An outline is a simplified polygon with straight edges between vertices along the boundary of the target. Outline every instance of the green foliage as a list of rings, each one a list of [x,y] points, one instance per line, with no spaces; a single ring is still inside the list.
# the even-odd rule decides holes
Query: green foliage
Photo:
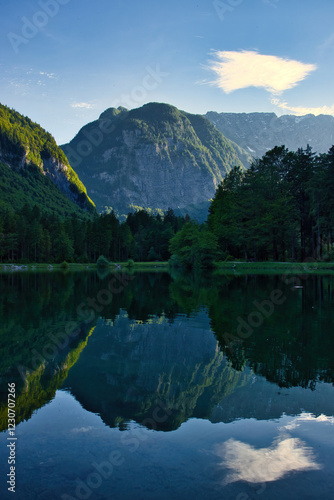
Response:
[[[0,162],[0,190],[2,207],[6,206],[7,210],[15,211],[20,211],[25,204],[37,207],[46,214],[50,215],[53,214],[62,218],[69,217],[74,214],[81,218],[88,218],[89,214],[67,198],[51,181],[51,180],[37,171],[37,167],[30,165],[20,172],[12,169],[7,165]]]
[[[134,260],[133,259],[129,259],[127,264],[129,265],[127,266],[131,268],[134,267]]]
[[[178,257],[174,254],[173,254],[169,260],[168,263],[170,268],[171,267],[173,269],[177,269],[182,267],[182,266],[181,262],[180,262]]]
[[[283,145],[270,151],[262,158],[253,162],[249,170],[244,172],[237,168],[231,170],[217,190],[209,210],[208,227],[218,239],[219,247],[224,254],[247,260],[299,260],[303,261],[307,258],[321,259],[325,252],[328,259],[332,252],[332,238],[334,222],[333,214],[334,204],[334,147],[325,155],[315,156],[309,147],[291,153]]]
[[[65,270],[69,269],[69,264],[65,261],[63,261],[60,266],[61,268]]]
[[[97,260],[97,267],[100,268],[108,268],[110,263],[109,263],[108,259],[107,259],[102,255],[101,254]]]
[[[213,263],[218,257],[218,246],[216,237],[209,231],[205,225],[201,226],[193,222],[188,222],[183,227],[171,240],[170,245],[170,252],[175,255],[178,262],[183,266],[189,269],[209,268],[213,267]]]
[[[1,201],[0,206],[0,262],[51,262],[60,263],[64,261],[81,263],[96,262],[101,256],[108,261],[166,261],[170,258],[169,245],[171,239],[185,222],[186,218],[176,216],[170,208],[162,218],[159,214],[154,216],[140,210],[134,214],[129,214],[126,221],[121,224],[113,212],[109,214],[103,214],[93,219],[81,218],[75,213],[62,218],[54,213],[43,210],[43,205],[31,205],[26,203],[18,210],[14,210],[9,202]]]
[[[37,179],[46,173],[44,169],[44,162],[51,159],[60,162],[62,166],[62,173],[67,179],[70,184],[70,188],[74,196],[77,203],[83,208],[92,213],[96,212],[93,202],[88,198],[86,189],[85,187],[69,164],[64,152],[58,147],[54,138],[40,126],[28,118],[13,110],[1,104],[0,105],[0,160],[15,169],[19,175],[25,178],[28,165],[35,168],[30,168],[29,173],[34,172],[34,177]],[[19,187],[21,183],[18,178],[17,184]]]

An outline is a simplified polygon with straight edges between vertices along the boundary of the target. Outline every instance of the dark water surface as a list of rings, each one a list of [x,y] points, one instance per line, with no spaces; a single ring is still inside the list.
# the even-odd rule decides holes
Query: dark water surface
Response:
[[[0,276],[0,397],[0,498],[21,500],[86,499],[151,500],[162,499],[333,499],[334,486],[334,278],[330,276],[245,276],[187,277],[165,273],[128,275],[91,273],[5,274]],[[16,391],[16,429],[12,438],[8,431],[8,385],[13,383]],[[10,442],[15,439],[15,494],[8,491]]]

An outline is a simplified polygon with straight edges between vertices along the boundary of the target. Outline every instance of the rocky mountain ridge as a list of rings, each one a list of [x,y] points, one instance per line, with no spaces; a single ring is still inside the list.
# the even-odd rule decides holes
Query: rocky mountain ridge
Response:
[[[310,114],[304,116],[284,115],[279,117],[274,113],[219,113],[211,111],[204,115],[212,124],[230,140],[235,142],[242,148],[249,152],[254,157],[261,157],[268,151],[277,146],[285,145],[290,151],[295,151],[299,148],[305,148],[309,144],[315,153],[327,153],[334,142],[334,117],[330,115],[319,115],[317,116]]]

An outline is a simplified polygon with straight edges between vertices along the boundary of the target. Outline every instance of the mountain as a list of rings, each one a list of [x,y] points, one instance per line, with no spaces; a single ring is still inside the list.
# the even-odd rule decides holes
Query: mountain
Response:
[[[44,212],[52,212],[58,215],[64,216],[75,212],[82,215],[96,212],[94,204],[87,195],[86,189],[70,165],[62,150],[57,145],[53,137],[40,126],[12,109],[0,104],[0,188],[2,207],[10,207],[19,210],[25,203],[38,206]]]
[[[228,171],[235,165],[247,165],[249,155],[239,147],[231,143],[204,117],[183,112],[170,105],[158,103],[149,103],[138,109],[128,110],[122,107],[108,109],[95,121],[84,126],[70,143],[62,147],[71,164],[75,168],[100,212],[112,209],[119,215],[125,214],[137,207],[156,210],[179,209],[184,213],[205,218],[209,200],[213,197],[216,188]]]
[[[334,117],[329,115],[323,115],[315,116],[311,114],[303,116],[286,115],[278,117],[273,113],[219,113],[211,111],[204,115],[212,124],[230,140],[235,142],[242,148],[249,152],[254,157],[261,157],[268,151],[276,146],[285,145],[290,151],[295,151],[299,148],[306,148],[308,143],[316,153],[327,153],[334,142]]]

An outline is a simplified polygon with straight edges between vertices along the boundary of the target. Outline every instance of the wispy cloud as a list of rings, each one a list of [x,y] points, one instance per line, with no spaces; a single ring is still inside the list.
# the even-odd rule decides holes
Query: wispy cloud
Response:
[[[3,72],[0,81],[4,82],[9,87],[14,91],[16,95],[27,96],[33,94],[38,88],[39,95],[44,97],[47,95],[40,93],[39,87],[52,88],[53,86],[59,78],[57,74],[40,70],[37,70],[33,68],[26,69],[24,68],[14,67]]]
[[[211,60],[207,68],[214,72],[218,77],[210,83],[222,89],[228,94],[236,90],[251,87],[261,87],[273,94],[279,95],[284,91],[294,87],[316,69],[316,65],[312,64],[306,64],[299,61],[288,59],[270,55],[264,55],[254,51],[214,51],[213,54],[216,60]]]
[[[93,109],[93,105],[89,103],[83,102],[74,102],[76,103],[72,103],[71,106],[73,108],[89,109]]]
[[[73,434],[74,433],[85,433],[90,432],[95,428],[91,426],[89,426],[87,427],[76,428],[72,429]]]
[[[51,79],[57,79],[57,77],[55,73],[49,73],[41,71],[40,70],[39,74],[46,77],[46,78]]]
[[[272,99],[271,102],[275,105],[284,110],[289,111],[298,116],[302,116],[308,114],[318,115],[322,114],[329,115],[334,115],[334,104],[331,106],[323,105],[325,106],[314,107],[292,106],[286,102],[282,102],[278,99]]]

